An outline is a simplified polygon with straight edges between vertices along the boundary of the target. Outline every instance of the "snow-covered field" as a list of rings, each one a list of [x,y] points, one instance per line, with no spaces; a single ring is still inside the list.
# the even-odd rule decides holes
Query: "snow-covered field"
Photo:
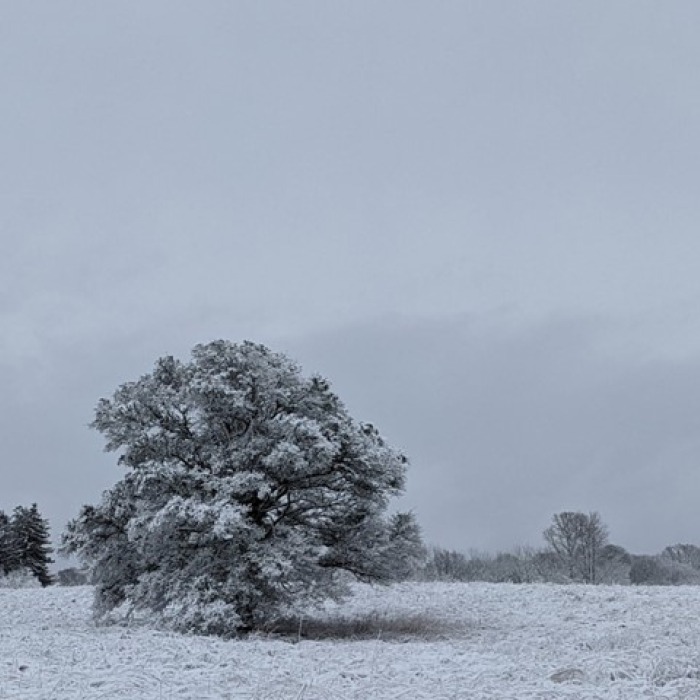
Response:
[[[341,621],[321,626],[320,632],[332,638],[305,640],[302,632],[313,624],[301,621],[302,634],[282,640],[260,636],[234,641],[176,635],[137,627],[94,627],[90,617],[91,588],[0,590],[0,698],[16,700],[129,698],[206,700],[215,698],[324,700],[333,699],[530,699],[700,698],[700,588],[642,588],[488,584],[403,584],[389,589],[358,587],[355,598],[339,608],[330,608],[327,616],[342,616]],[[357,619],[365,619],[365,639],[341,638],[353,628]]]

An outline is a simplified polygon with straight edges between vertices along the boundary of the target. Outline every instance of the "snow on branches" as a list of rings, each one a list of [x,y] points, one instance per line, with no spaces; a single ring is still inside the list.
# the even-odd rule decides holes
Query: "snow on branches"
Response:
[[[304,376],[295,362],[258,344],[220,341],[194,347],[190,363],[161,357],[151,373],[119,387],[111,398],[99,400],[93,425],[107,440],[106,450],[119,453],[119,462],[129,470],[97,506],[85,506],[64,535],[64,547],[90,563],[97,586],[97,612],[106,613],[119,606],[152,613],[172,628],[225,635],[262,626],[281,615],[344,593],[348,572],[363,581],[391,581],[422,551],[418,529],[410,514],[389,520],[384,514],[390,499],[403,491],[407,458],[387,444],[374,426],[354,421],[324,378]]]

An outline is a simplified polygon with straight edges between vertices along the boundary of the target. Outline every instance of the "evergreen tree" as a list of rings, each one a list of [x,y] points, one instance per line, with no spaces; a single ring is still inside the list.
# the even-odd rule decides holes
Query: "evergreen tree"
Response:
[[[50,558],[51,550],[48,522],[40,515],[36,502],[29,508],[19,506],[15,508],[10,525],[13,545],[16,549],[17,554],[16,559],[17,564],[16,568],[23,568],[27,570],[38,579],[42,586],[48,586],[53,582],[47,566],[54,561]]]
[[[0,573],[6,575],[16,570],[20,567],[20,554],[14,534],[11,520],[5,512],[0,511]]]
[[[415,576],[427,557],[427,550],[423,542],[420,526],[412,512],[397,512],[389,520],[388,543],[386,554],[387,565],[390,570],[388,575],[398,580],[408,580]]]
[[[7,575],[22,568],[22,543],[18,540],[14,525],[14,520],[9,517],[6,513],[0,511],[0,573]]]
[[[10,519],[4,511],[0,511],[0,573],[7,574],[10,569],[9,562],[10,554],[9,539],[10,531],[9,527],[10,523]]]

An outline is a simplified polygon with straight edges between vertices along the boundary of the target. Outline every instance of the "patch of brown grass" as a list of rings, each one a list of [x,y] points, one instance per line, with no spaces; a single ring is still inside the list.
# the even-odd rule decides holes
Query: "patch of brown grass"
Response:
[[[312,640],[361,640],[374,639],[403,642],[416,641],[432,641],[452,638],[463,635],[467,630],[465,626],[423,613],[404,614],[400,615],[373,612],[364,615],[352,617],[339,616],[327,617],[290,618],[277,621],[268,631],[269,634],[286,638],[291,641]]]

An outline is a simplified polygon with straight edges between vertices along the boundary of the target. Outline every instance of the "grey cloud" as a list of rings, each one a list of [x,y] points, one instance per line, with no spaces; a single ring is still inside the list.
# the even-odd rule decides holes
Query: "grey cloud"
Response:
[[[621,544],[641,550],[692,537],[699,300],[697,73],[699,6],[694,2],[484,3],[355,2],[351,4],[226,2],[192,3],[158,0],[147,3],[7,3],[0,28],[0,237],[0,378],[3,388],[3,508],[28,498],[46,505],[56,526],[119,474],[87,429],[95,401],[166,353],[183,355],[196,343],[219,337],[264,341],[298,356],[308,370],[328,374],[357,415],[374,421],[411,454],[415,465],[406,502],[418,508],[430,538],[455,546],[495,547],[536,540],[552,511],[564,507],[599,508]]]
[[[358,415],[377,423],[412,456],[413,466],[406,502],[418,510],[430,539],[457,547],[505,548],[522,543],[540,544],[540,534],[554,512],[565,509],[600,510],[611,529],[614,540],[636,551],[653,551],[675,540],[693,540],[696,532],[695,490],[700,479],[694,457],[700,447],[700,366],[696,359],[687,362],[614,355],[606,351],[608,324],[584,318],[553,321],[519,328],[485,327],[478,321],[465,317],[442,321],[415,321],[361,326],[302,341],[295,348],[311,365],[323,367]]]

